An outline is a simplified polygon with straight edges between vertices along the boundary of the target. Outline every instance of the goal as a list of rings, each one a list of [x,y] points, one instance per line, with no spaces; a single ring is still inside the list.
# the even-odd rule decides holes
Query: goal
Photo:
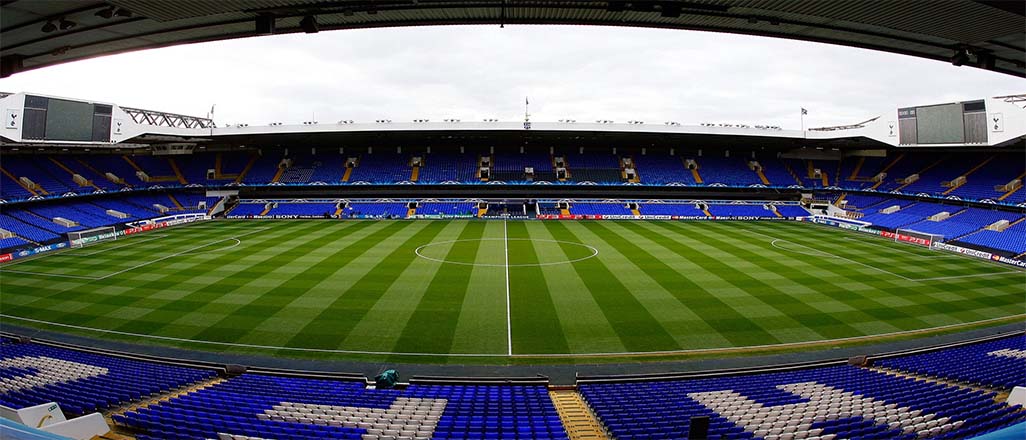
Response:
[[[894,235],[894,240],[897,242],[902,242],[909,243],[926,247],[931,247],[936,242],[943,242],[944,236],[941,234],[926,233],[909,229],[897,229]]]
[[[83,247],[87,244],[108,240],[117,240],[117,234],[115,228],[111,226],[108,227],[101,227],[87,230],[71,232],[67,232],[71,248]]]

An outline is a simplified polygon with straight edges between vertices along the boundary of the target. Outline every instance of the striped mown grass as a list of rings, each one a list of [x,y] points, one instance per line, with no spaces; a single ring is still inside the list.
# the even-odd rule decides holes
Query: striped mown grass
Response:
[[[0,308],[5,323],[111,339],[228,352],[320,358],[417,359],[438,362],[509,362],[509,355],[575,357],[788,344],[881,335],[972,323],[1023,314],[1025,272],[1004,266],[833,229],[792,222],[565,221],[561,222],[481,220],[359,221],[218,221],[165,230],[5,265],[0,270]]]

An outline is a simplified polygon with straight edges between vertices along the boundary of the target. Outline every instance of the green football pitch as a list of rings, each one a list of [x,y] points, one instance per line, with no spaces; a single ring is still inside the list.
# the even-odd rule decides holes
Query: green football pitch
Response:
[[[224,352],[335,359],[406,359],[433,362],[508,362],[512,359],[625,357],[656,352],[669,356],[747,347],[784,346],[908,333],[1023,316],[1026,273],[1013,268],[831,228],[795,222],[558,221],[451,220],[385,221],[215,221],[158,231],[9,264],[0,268],[0,315],[4,323],[112,340]]]

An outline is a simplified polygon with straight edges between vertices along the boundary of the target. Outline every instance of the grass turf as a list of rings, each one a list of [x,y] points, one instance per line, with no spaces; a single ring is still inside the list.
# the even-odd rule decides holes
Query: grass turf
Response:
[[[823,227],[789,222],[710,222],[368,221],[311,221],[219,221],[160,231],[7,265],[0,268],[0,307],[4,322],[99,337],[220,351],[320,358],[409,359],[396,353],[428,354],[427,362],[465,362],[467,354],[482,362],[508,362],[507,355],[561,355],[567,359],[599,352],[617,356],[633,353],[758,346],[859,337],[955,325],[1022,314],[1025,273],[1008,267]],[[105,333],[28,321],[22,318],[121,332]],[[289,347],[304,350],[281,350],[252,346]],[[211,345],[194,341],[210,341],[238,345]],[[134,335],[155,335],[167,339],[149,339]]]

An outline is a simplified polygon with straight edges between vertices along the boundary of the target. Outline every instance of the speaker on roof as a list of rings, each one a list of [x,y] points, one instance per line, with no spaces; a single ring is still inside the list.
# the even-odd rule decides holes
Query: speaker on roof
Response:
[[[255,27],[255,32],[259,35],[270,35],[275,33],[275,17],[272,15],[262,15],[264,14],[256,16]]]
[[[690,419],[688,435],[687,439],[694,440],[699,439],[703,440],[708,439],[708,434],[710,422],[710,418],[707,416],[695,416]]]

